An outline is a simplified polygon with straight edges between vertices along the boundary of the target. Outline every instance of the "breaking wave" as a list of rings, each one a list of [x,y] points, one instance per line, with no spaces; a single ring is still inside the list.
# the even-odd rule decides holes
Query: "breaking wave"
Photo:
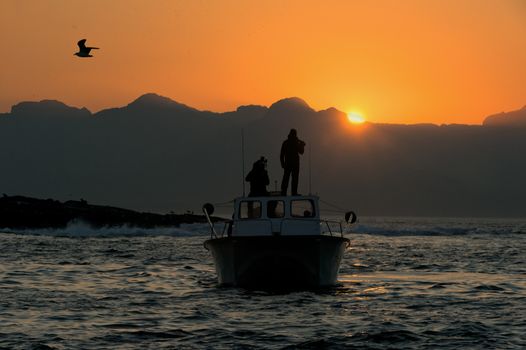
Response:
[[[495,235],[526,234],[526,219],[520,219],[448,219],[434,218],[425,220],[412,218],[366,218],[355,224],[342,227],[347,235],[360,234],[383,236],[455,236],[478,235]],[[0,228],[0,232],[17,234],[74,237],[98,237],[133,236],[204,236],[209,235],[210,230],[207,223],[181,224],[181,226],[145,228],[126,225],[118,226],[94,227],[82,221],[72,221],[64,228],[14,229]],[[223,223],[216,223],[215,228],[220,233],[223,229]]]
[[[210,234],[209,228],[207,224],[182,224],[178,227],[163,227],[145,228],[126,225],[116,226],[94,227],[82,221],[73,221],[63,228],[44,228],[12,229],[8,228],[0,229],[0,232],[6,233],[30,235],[39,235],[63,237],[107,237],[130,236],[199,236]]]
[[[500,220],[497,222],[491,222],[481,219],[480,221],[472,220],[468,222],[448,222],[444,220],[441,222],[417,223],[413,222],[403,222],[361,223],[347,228],[345,232],[351,233],[387,236],[453,236],[476,235],[495,235],[522,234],[526,234],[526,220]]]

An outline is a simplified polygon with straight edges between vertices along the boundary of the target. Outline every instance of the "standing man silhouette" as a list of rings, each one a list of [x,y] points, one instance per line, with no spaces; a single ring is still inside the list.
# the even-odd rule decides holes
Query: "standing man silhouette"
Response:
[[[287,140],[284,141],[281,148],[280,157],[281,166],[284,170],[284,173],[281,185],[281,194],[285,196],[287,193],[287,189],[290,176],[292,173],[291,189],[291,193],[293,196],[298,194],[297,190],[298,186],[299,171],[300,165],[300,154],[304,153],[305,142],[299,139],[298,138],[296,129],[291,129],[288,136]]]

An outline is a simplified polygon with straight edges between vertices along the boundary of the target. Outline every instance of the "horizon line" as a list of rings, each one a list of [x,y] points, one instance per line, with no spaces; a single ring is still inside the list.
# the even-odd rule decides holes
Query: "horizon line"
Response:
[[[58,99],[50,98],[45,98],[37,100],[21,100],[11,105],[11,110],[5,111],[0,110],[0,114],[11,114],[13,107],[19,104],[28,102],[39,103],[46,101],[55,101],[63,104],[69,107],[81,109],[86,109],[93,115],[106,110],[117,108],[123,108],[128,106],[142,97],[148,95],[154,95],[158,97],[167,99],[173,102],[195,110],[201,112],[208,112],[218,114],[230,113],[235,112],[241,107],[252,106],[264,107],[268,109],[273,105],[281,101],[291,99],[298,99],[302,101],[315,112],[326,111],[324,110],[334,109],[346,115],[351,112],[346,112],[334,106],[318,109],[313,108],[305,99],[297,96],[292,96],[281,98],[268,105],[254,103],[238,105],[235,109],[230,109],[223,111],[215,111],[208,109],[200,109],[179,101],[167,96],[154,92],[147,92],[141,94],[124,105],[107,107],[92,111],[92,110],[85,106],[78,107]],[[443,123],[428,122],[424,121],[415,123],[403,122],[380,122],[371,120],[367,118],[363,124],[389,125],[403,125],[407,126],[416,125],[432,125],[440,127],[441,126],[457,125],[474,126],[484,126],[485,119],[491,116],[513,112],[522,109],[526,109],[526,105],[521,108],[513,110],[494,113],[483,117],[481,123],[471,123],[441,122]]]

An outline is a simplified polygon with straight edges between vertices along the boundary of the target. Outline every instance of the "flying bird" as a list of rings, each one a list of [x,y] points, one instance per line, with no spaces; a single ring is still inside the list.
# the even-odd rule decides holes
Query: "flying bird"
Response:
[[[93,49],[100,49],[96,47],[88,47],[85,45],[86,39],[81,39],[83,40],[78,41],[77,45],[79,46],[79,51],[73,55],[77,55],[79,57],[92,57],[94,56],[90,55],[90,51]]]

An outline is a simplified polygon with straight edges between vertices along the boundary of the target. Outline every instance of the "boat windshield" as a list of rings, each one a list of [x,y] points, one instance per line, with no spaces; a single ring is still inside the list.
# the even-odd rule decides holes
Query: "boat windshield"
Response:
[[[261,202],[256,200],[251,200],[249,201],[242,201],[240,204],[239,218],[242,219],[249,219],[260,218],[262,213],[261,206]]]
[[[268,218],[283,218],[285,215],[285,208],[284,201],[280,200],[271,200],[267,202],[267,214]]]
[[[294,217],[314,217],[315,215],[314,204],[312,200],[310,199],[303,199],[299,200],[292,200],[291,203],[291,216]]]

